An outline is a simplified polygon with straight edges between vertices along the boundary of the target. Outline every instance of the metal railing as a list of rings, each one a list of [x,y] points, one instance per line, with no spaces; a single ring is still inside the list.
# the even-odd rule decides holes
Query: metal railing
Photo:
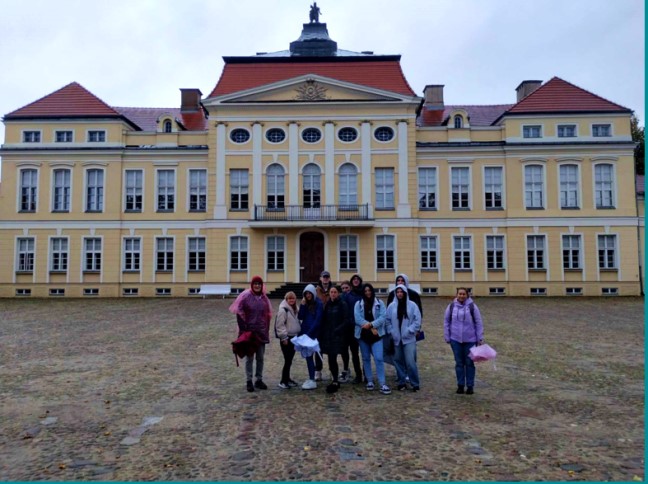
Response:
[[[368,204],[356,205],[322,205],[315,207],[306,207],[302,205],[288,205],[281,207],[262,205],[255,205],[254,210],[254,221],[351,221],[355,220],[360,221],[370,220]]]

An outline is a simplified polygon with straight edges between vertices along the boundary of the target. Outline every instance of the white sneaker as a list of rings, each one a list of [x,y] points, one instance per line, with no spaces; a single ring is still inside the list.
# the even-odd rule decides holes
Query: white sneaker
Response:
[[[278,385],[279,388],[284,389],[289,389],[290,387],[289,385],[282,382],[281,381]]]
[[[302,385],[302,389],[305,390],[312,390],[317,388],[317,385],[315,381],[310,379],[307,379]]]
[[[387,395],[392,393],[390,387],[385,384],[383,384],[380,389],[380,393]]]
[[[315,381],[322,381],[322,372],[320,371],[315,371]]]

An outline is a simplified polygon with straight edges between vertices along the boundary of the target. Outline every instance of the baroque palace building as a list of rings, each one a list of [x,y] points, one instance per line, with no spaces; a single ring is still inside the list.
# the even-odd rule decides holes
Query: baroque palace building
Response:
[[[3,116],[7,134],[1,149],[3,178],[0,190],[0,296],[68,297],[195,296],[203,284],[230,285],[234,293],[246,287],[253,274],[261,275],[271,290],[290,282],[316,281],[324,268],[339,282],[357,273],[383,291],[403,272],[428,295],[452,296],[461,285],[480,295],[639,295],[642,291],[643,217],[636,197],[630,110],[556,77],[545,82],[524,80],[517,88],[517,99],[506,105],[445,105],[442,85],[427,85],[421,98],[410,87],[401,69],[400,56],[341,50],[329,36],[325,23],[304,24],[301,36],[287,51],[226,58],[221,78],[205,98],[199,89],[181,89],[180,108],[112,107],[75,82]]]

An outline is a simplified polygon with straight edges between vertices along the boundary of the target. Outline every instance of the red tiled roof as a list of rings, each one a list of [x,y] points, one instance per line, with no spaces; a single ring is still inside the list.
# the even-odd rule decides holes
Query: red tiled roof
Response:
[[[168,115],[179,121],[186,130],[191,131],[201,131],[207,129],[207,119],[202,111],[194,112],[181,112],[180,108],[158,108],[136,107],[115,107],[116,110],[123,116],[139,127],[144,131],[158,131],[157,121],[161,116]]]
[[[119,116],[119,113],[75,81],[60,89],[6,115],[5,118],[33,117],[72,116],[106,116],[110,117]]]
[[[468,114],[470,126],[489,126],[505,112],[513,106],[512,104],[505,104],[503,105],[448,105],[441,109],[428,109],[424,104],[417,120],[417,125],[422,127],[439,126],[444,125],[452,112],[459,109],[465,110]]]
[[[292,63],[288,61],[285,63],[271,62],[237,63],[226,63],[219,80],[209,97],[224,95],[265,85],[309,74],[313,74],[331,78],[346,82],[367,86],[410,96],[416,95],[406,80],[398,61],[342,62],[306,62]]]
[[[574,85],[557,77],[554,77],[511,108],[506,114],[558,112],[629,112],[629,109],[609,101],[588,91]]]

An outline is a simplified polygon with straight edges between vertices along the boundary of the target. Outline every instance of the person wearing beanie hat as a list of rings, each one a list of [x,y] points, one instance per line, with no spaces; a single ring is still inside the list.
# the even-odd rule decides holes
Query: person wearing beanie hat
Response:
[[[306,334],[314,340],[318,337],[323,315],[323,304],[317,296],[316,290],[314,284],[308,284],[303,292],[303,297],[298,314],[298,318],[301,322],[301,328],[300,335]],[[309,379],[302,384],[302,389],[309,390],[317,388],[315,377],[316,370],[313,355],[306,358],[306,361],[309,375]]]
[[[261,343],[257,349],[255,355],[246,358],[245,366],[246,376],[246,387],[248,392],[252,392],[256,389],[264,390],[269,387],[263,382],[263,374],[265,345],[269,343],[269,330],[272,313],[271,303],[265,292],[263,280],[260,276],[254,276],[251,281],[250,288],[243,291],[229,308],[230,312],[236,315],[239,331],[239,336],[246,331],[250,331],[254,333],[257,339]],[[256,370],[254,374],[256,380],[253,385],[253,363],[256,359]]]

